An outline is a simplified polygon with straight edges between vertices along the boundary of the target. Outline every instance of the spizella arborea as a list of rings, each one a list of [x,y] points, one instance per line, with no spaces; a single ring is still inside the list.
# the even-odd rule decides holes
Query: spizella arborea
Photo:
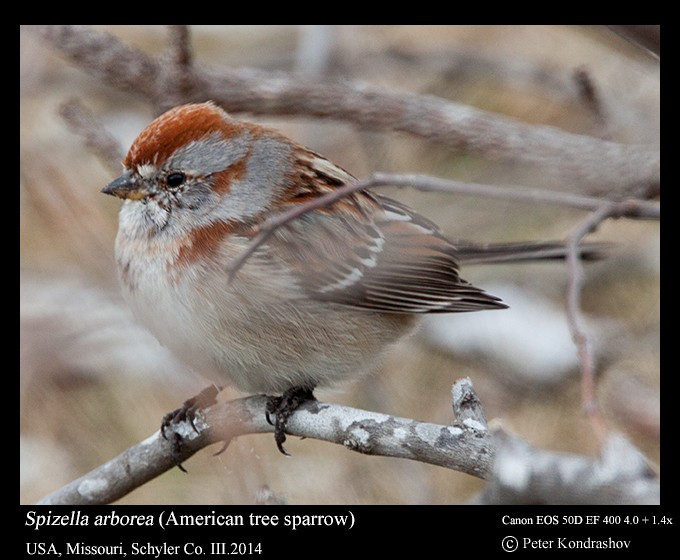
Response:
[[[362,190],[325,209],[313,211],[279,229],[246,262],[230,282],[228,275],[230,262],[242,252],[266,218],[355,180],[351,175],[322,156],[265,127],[235,120],[212,103],[178,106],[155,119],[134,141],[124,161],[125,172],[102,190],[123,199],[116,242],[116,258],[124,296],[140,322],[190,366],[221,384],[226,382],[246,392],[283,393],[283,397],[271,401],[276,418],[276,441],[281,451],[287,419],[300,402],[311,397],[315,386],[333,384],[371,370],[391,344],[413,329],[419,315],[432,312],[464,312],[507,307],[499,299],[459,278],[457,247],[441,235],[435,225],[396,201]]]

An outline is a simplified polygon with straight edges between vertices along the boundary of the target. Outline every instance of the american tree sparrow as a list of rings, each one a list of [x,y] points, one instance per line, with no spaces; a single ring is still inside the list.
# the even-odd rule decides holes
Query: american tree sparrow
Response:
[[[394,200],[366,191],[357,192],[325,209],[313,211],[279,229],[246,262],[230,282],[228,276],[229,266],[258,231],[258,226],[268,217],[356,180],[352,175],[320,155],[269,128],[235,120],[212,103],[181,105],[158,117],[141,132],[124,159],[125,172],[102,190],[123,200],[116,243],[116,257],[123,294],[140,322],[189,365],[219,384],[227,382],[245,392],[283,393],[270,401],[269,413],[275,413],[275,439],[281,452],[287,419],[302,401],[313,398],[313,388],[337,383],[371,370],[388,347],[413,329],[421,313],[462,312],[506,308],[503,302],[459,277],[459,259],[521,260],[522,245],[456,248],[431,222]],[[183,412],[197,404],[188,400]]]

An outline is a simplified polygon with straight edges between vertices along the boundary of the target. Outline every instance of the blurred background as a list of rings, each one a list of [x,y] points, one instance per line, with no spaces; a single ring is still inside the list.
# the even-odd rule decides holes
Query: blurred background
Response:
[[[150,105],[100,83],[62,58],[36,34],[23,29],[20,35],[20,377],[21,503],[32,503],[125,450],[158,430],[162,416],[207,385],[135,323],[119,294],[113,256],[119,201],[98,191],[114,177],[58,115],[59,105],[77,96],[119,141],[123,151],[154,116]],[[208,68],[250,67],[354,80],[437,96],[520,119],[624,143],[660,144],[659,60],[604,27],[553,26],[192,26],[195,61]],[[462,277],[505,299],[511,310],[437,317],[391,351],[377,372],[350,384],[316,394],[322,400],[440,424],[452,422],[450,385],[458,378],[470,376],[489,418],[538,447],[596,456],[597,439],[581,408],[578,363],[564,313],[567,277],[564,263],[467,267]],[[122,499],[120,503],[461,504],[483,489],[485,482],[458,472],[405,460],[363,456],[323,442],[290,438],[285,445],[293,457],[280,455],[270,434],[239,437],[217,458],[207,448],[185,463],[189,475],[174,469]],[[592,238],[617,244],[609,259],[586,265],[582,309],[597,358],[598,396],[607,424],[629,436],[658,470],[659,456],[659,223],[621,219],[607,221]],[[362,178],[374,171],[417,173],[489,184],[515,184],[570,192],[571,186],[528,166],[487,161],[403,134],[361,131],[350,124],[309,118],[236,115],[278,128]],[[573,209],[464,196],[398,190],[386,192],[438,223],[450,238],[486,242],[563,239],[587,214]],[[160,54],[169,40],[168,28],[157,26],[99,27],[152,55]],[[584,94],[583,75],[596,90],[597,104]],[[228,400],[242,395],[227,387],[220,399]]]

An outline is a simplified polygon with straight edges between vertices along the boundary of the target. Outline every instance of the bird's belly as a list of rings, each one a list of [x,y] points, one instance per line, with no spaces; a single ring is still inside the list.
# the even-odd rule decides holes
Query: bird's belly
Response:
[[[204,271],[186,275],[180,280],[156,273],[147,266],[135,272],[134,283],[123,281],[123,291],[136,317],[159,341],[196,372],[220,385],[228,384],[246,392],[278,393],[294,386],[329,386],[372,370],[386,348],[410,330],[415,320],[412,316],[381,313],[357,309],[344,305],[313,301],[276,283],[271,277],[263,284],[259,273],[251,279],[246,266],[230,284],[223,271]]]

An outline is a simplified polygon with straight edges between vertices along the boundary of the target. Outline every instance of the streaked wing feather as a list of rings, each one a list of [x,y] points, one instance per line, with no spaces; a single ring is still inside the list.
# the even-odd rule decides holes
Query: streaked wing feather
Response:
[[[307,214],[276,232],[274,242],[278,253],[297,274],[301,285],[311,297],[360,308],[397,313],[461,312],[507,307],[499,299],[459,278],[454,246],[440,235],[435,225],[391,199],[367,193],[358,193],[335,204],[332,212],[318,211]]]

